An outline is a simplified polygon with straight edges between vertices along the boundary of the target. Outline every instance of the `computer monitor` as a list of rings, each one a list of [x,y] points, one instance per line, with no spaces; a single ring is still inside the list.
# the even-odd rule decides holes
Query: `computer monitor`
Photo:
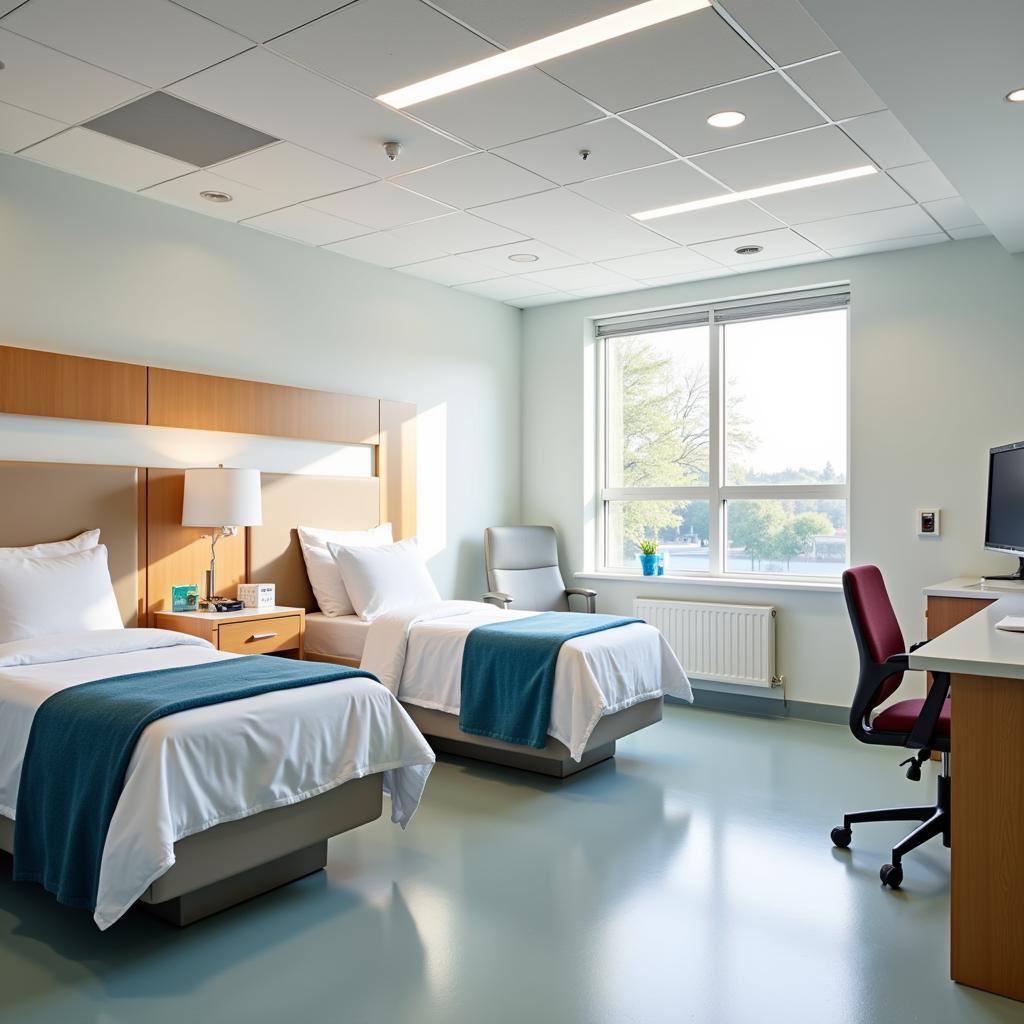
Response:
[[[1024,442],[1020,442],[990,449],[985,541],[985,548],[1019,556],[1019,566],[1016,573],[1005,576],[988,576],[987,579],[1024,580]]]

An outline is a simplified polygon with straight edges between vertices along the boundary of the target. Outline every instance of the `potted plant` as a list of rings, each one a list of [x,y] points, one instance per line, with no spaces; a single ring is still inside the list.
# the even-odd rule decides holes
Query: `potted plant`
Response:
[[[640,542],[640,554],[639,556],[642,568],[642,572],[644,576],[653,576],[657,574],[658,558],[657,541],[645,539]]]

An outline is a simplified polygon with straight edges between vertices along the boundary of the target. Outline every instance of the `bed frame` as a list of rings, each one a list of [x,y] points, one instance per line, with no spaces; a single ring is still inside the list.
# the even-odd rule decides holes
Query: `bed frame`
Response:
[[[382,776],[374,775],[343,784],[316,797],[216,826],[175,843],[176,864],[150,886],[139,905],[181,927],[324,868],[329,838],[379,818],[382,812]],[[86,529],[99,528],[108,552],[112,580],[125,626],[137,625],[146,608],[146,471],[137,468],[53,463],[0,462],[0,493],[18,495],[17,501],[0,503],[0,546],[17,546],[71,537]],[[346,480],[328,491],[361,498],[357,514],[344,505],[340,515],[355,515],[338,527],[358,529],[370,503],[379,501],[379,480],[375,479]],[[264,503],[271,508],[287,506],[288,480],[266,475]],[[0,815],[0,851],[13,852],[15,822]],[[318,491],[321,481],[341,478],[308,478]]]

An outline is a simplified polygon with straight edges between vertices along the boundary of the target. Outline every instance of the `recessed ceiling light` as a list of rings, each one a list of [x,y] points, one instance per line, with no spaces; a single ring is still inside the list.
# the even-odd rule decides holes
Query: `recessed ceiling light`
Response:
[[[537,255],[530,253],[515,253],[509,255],[507,258],[511,261],[521,263],[529,263],[536,262],[540,259]]]
[[[841,181],[877,173],[876,167],[872,165],[865,165],[815,176],[721,195],[660,208],[651,209],[633,214],[634,219],[644,221],[673,215],[797,190]]]
[[[378,96],[377,99],[395,108],[400,109],[529,67],[711,6],[710,0],[648,0],[648,1],[500,53]]]
[[[205,190],[200,192],[200,196],[206,200],[215,203],[224,203],[232,201],[233,197],[229,194],[225,192],[216,190]]]
[[[737,247],[734,251],[737,255],[748,256],[757,254],[763,251],[763,246],[754,244]]]
[[[711,115],[707,119],[707,123],[711,126],[719,128],[728,128],[737,126],[746,120],[746,115],[739,111],[723,111]]]
[[[1005,96],[1006,100],[1013,103],[1024,103],[1024,88],[1020,88],[1012,91]],[[2,63],[0,63],[0,67],[2,67]]]

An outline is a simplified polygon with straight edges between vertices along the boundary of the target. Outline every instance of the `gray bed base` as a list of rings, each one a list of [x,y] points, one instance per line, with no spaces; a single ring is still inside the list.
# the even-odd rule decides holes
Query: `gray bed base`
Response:
[[[216,826],[175,843],[176,863],[149,887],[139,902],[144,908],[180,928],[322,869],[327,863],[327,839],[377,819],[382,814],[382,776],[377,774],[354,780],[312,798]],[[0,850],[13,853],[15,822],[0,815]]]
[[[435,751],[445,752],[559,778],[569,777],[591,766],[614,756],[616,740],[660,721],[662,717],[663,702],[660,697],[643,701],[619,712],[603,717],[593,731],[580,762],[572,761],[567,746],[549,736],[544,749],[535,749],[465,733],[458,728],[458,716],[403,702],[403,706]]]

